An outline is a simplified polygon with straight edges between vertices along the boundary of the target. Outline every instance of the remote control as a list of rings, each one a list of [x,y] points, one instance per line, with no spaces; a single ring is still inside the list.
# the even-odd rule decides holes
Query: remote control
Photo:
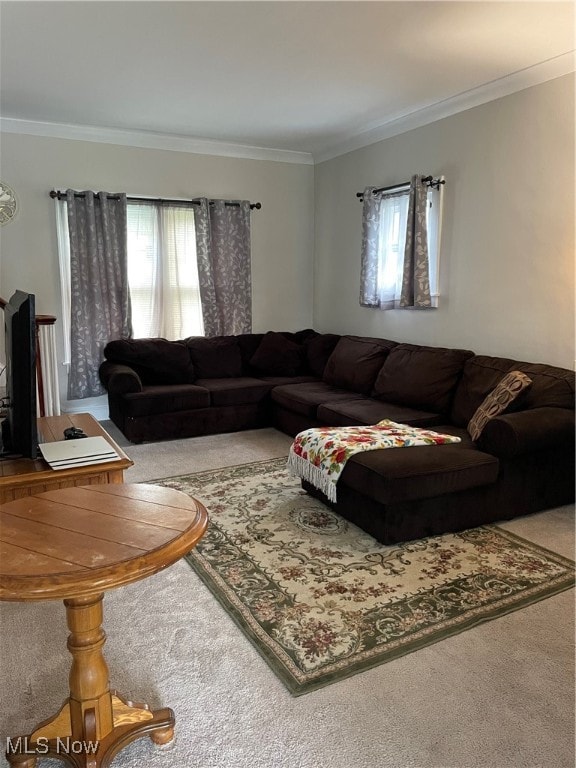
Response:
[[[82,429],[75,427],[70,427],[64,430],[64,437],[66,440],[71,439],[76,439],[83,438],[87,437],[87,436]]]

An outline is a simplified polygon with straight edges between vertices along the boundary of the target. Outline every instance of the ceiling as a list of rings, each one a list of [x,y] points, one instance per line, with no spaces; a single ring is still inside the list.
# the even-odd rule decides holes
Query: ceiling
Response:
[[[0,111],[4,129],[40,132],[34,125],[89,126],[104,133],[111,129],[184,139],[204,139],[308,155],[319,160],[378,139],[417,118],[421,123],[574,70],[574,3],[518,1],[330,2],[165,2],[8,2],[0,0]]]

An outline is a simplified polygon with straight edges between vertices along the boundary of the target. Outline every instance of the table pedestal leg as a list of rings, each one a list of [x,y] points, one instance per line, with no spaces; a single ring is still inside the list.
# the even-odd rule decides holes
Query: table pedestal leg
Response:
[[[102,626],[102,594],[93,597],[64,600],[69,630],[68,647],[73,659],[70,674],[70,696],[57,715],[41,723],[30,736],[8,739],[7,759],[11,768],[36,768],[37,760],[43,756],[55,757],[77,768],[104,768],[109,765],[116,753],[137,738],[148,734],[156,744],[166,744],[173,738],[175,721],[172,710],[165,708],[153,712],[146,705],[130,703],[109,689],[108,670],[102,651],[106,636]]]

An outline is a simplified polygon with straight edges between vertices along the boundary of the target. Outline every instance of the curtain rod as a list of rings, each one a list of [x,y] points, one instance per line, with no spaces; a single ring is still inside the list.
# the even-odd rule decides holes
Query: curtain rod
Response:
[[[169,199],[142,197],[127,196],[127,201],[132,202],[151,202],[158,203],[179,204],[183,203],[200,204],[200,200],[185,200]],[[49,194],[52,199],[57,199],[59,200],[66,199],[66,193],[59,190],[51,190]],[[262,206],[260,202],[250,203],[250,209],[255,209],[260,210]],[[232,207],[238,207],[240,203],[228,201],[224,205]],[[75,192],[74,196],[80,198],[85,197],[85,194],[80,192]],[[119,195],[108,195],[109,199],[115,200],[119,199]],[[214,201],[208,201],[211,203]]]
[[[402,183],[379,188],[373,190],[373,194],[377,194],[393,190],[398,190],[410,186],[411,182],[410,181]],[[434,179],[434,177],[430,175],[422,178],[421,181],[428,186],[437,189],[442,185],[445,184],[445,180],[438,178]],[[356,196],[363,202],[363,192],[357,192]]]

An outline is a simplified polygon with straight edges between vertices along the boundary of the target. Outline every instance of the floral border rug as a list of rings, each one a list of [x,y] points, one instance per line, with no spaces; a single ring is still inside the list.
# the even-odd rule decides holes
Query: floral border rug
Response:
[[[493,525],[386,547],[303,491],[298,480],[286,472],[286,459],[275,459],[158,481],[157,484],[181,490],[205,503],[210,519],[207,533],[186,559],[292,693],[298,696],[398,657],[574,586],[574,563]]]

